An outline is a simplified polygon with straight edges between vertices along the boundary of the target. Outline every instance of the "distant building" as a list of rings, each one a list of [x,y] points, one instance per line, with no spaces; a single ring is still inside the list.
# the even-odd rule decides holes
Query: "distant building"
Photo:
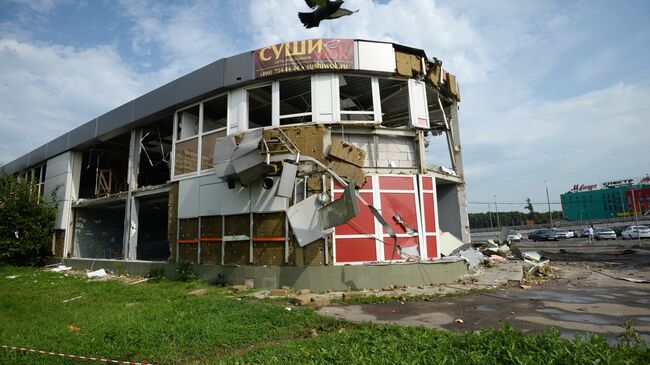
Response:
[[[641,215],[650,210],[649,204],[650,194],[650,175],[642,178],[624,179],[596,184],[575,184],[570,191],[561,195],[562,208],[565,219],[572,221],[613,218],[631,216],[635,214]],[[633,208],[636,203],[636,210]]]

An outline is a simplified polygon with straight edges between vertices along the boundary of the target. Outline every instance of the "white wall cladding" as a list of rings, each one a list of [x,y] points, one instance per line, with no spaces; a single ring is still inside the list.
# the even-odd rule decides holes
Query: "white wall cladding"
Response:
[[[228,114],[227,118],[228,122],[228,134],[234,134],[238,132],[247,130],[248,126],[247,101],[246,98],[247,94],[245,88],[241,88],[230,91],[228,94]]]
[[[339,104],[338,99],[338,84],[334,84],[337,77],[331,74],[316,74],[314,77],[312,95],[314,114],[314,121],[319,122],[326,123],[335,122],[335,115],[338,115]]]
[[[199,179],[193,178],[179,181],[179,197],[178,218],[182,219],[187,218],[194,218],[199,216]]]
[[[54,229],[65,229],[68,225],[70,217],[70,209],[71,201],[76,195],[74,189],[73,178],[75,174],[75,165],[81,165],[81,153],[69,151],[47,160],[46,174],[44,186],[44,200],[50,201],[53,191],[57,192],[55,200],[57,204],[57,213],[55,225]]]
[[[385,72],[394,73],[396,68],[396,63],[394,49],[392,43],[382,43],[362,41],[357,41],[358,53],[358,58],[357,62],[359,70],[363,70]]]

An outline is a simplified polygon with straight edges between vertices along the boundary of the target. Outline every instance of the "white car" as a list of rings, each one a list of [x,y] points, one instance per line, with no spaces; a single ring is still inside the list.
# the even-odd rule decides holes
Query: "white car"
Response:
[[[558,237],[562,239],[566,239],[573,238],[574,236],[574,232],[570,230],[568,230],[556,229],[555,232],[557,233]]]
[[[629,226],[624,229],[621,233],[623,239],[649,238],[650,238],[650,230],[647,226],[643,226],[639,225],[640,226]]]
[[[520,242],[522,240],[522,236],[520,232],[513,230],[508,231],[507,240],[512,241]]]

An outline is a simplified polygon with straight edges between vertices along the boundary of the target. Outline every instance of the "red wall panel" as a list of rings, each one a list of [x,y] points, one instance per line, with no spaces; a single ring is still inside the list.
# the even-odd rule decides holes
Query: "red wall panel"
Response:
[[[375,238],[340,238],[336,237],[336,261],[341,262],[377,261],[376,250]]]

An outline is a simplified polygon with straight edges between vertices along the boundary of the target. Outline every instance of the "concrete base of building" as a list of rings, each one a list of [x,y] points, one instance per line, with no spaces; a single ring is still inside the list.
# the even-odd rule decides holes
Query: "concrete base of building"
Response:
[[[303,267],[287,266],[266,267],[260,266],[240,266],[192,265],[193,271],[202,280],[217,284],[243,284],[247,281],[253,284],[255,288],[273,289],[287,286],[297,289],[310,289],[315,291],[336,290],[354,290],[384,288],[392,285],[421,286],[454,282],[467,273],[467,266],[464,260],[437,260],[429,263],[398,263],[378,265],[310,266]],[[64,264],[77,269],[91,270],[105,269],[120,274],[145,275],[155,268],[164,270],[165,277],[173,279],[178,276],[176,264],[157,262],[81,259],[64,259]]]

